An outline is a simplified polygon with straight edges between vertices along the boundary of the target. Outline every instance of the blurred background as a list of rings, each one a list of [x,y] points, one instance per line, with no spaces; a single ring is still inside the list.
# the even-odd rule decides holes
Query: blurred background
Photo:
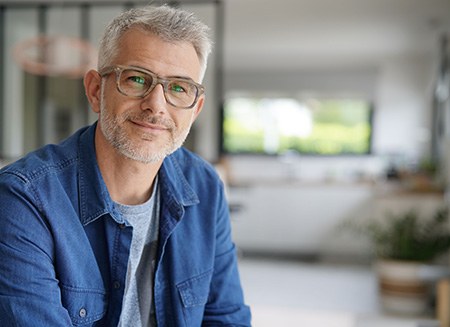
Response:
[[[246,300],[253,308],[255,326],[315,326],[334,327],[389,326],[438,326],[438,317],[443,327],[450,304],[445,305],[445,288],[438,288],[449,265],[446,251],[432,258],[441,270],[426,279],[422,264],[419,273],[431,288],[426,295],[426,309],[408,295],[407,300],[415,310],[405,308],[395,300],[417,286],[406,281],[400,288],[381,281],[378,265],[381,255],[369,234],[354,233],[352,226],[385,219],[401,218],[411,212],[418,217],[406,223],[410,227],[422,219],[427,220],[448,203],[450,147],[450,0],[215,0],[184,0],[167,3],[193,11],[211,27],[215,45],[204,82],[207,90],[206,104],[185,145],[215,165],[227,186],[235,242],[238,248]],[[97,43],[105,25],[115,15],[128,8],[146,5],[149,1],[83,0],[2,0],[0,6],[0,163],[5,164],[44,144],[58,142],[79,128],[95,121],[84,96],[82,78],[86,70],[95,67]],[[420,231],[435,238],[430,230],[418,224]],[[381,293],[387,288],[391,291],[387,298]],[[448,227],[445,221],[438,229],[442,231]],[[394,301],[394,310],[385,310]],[[391,233],[383,243],[395,238]],[[407,261],[417,261],[412,254]]]

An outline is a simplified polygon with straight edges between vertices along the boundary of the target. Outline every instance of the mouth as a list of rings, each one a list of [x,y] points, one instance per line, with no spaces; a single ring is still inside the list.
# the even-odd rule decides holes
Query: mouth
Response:
[[[139,128],[146,130],[148,132],[162,132],[167,131],[170,129],[168,127],[162,124],[145,122],[137,120],[130,120],[130,122]]]

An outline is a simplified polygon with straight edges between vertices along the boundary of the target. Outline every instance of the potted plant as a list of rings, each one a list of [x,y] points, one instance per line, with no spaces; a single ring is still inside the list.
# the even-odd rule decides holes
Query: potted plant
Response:
[[[422,217],[414,210],[398,214],[389,213],[381,219],[371,221],[364,223],[351,223],[353,229],[366,236],[372,243],[376,258],[376,266],[382,307],[387,311],[404,314],[424,314],[429,307],[430,292],[432,284],[439,278],[448,273],[448,268],[433,265],[435,259],[450,250],[450,240],[449,217],[447,208],[438,209],[431,217]]]

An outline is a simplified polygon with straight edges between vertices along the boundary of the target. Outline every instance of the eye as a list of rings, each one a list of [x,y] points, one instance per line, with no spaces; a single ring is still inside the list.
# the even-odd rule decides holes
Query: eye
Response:
[[[131,76],[127,79],[130,81],[141,85],[144,85],[146,82],[145,78],[141,76]]]
[[[146,75],[146,74],[130,69],[126,69],[122,72],[120,81],[121,87],[125,88],[129,88],[144,89],[151,84],[151,77]]]
[[[177,93],[181,93],[186,92],[186,90],[181,84],[177,83],[172,83],[169,85],[170,91]]]

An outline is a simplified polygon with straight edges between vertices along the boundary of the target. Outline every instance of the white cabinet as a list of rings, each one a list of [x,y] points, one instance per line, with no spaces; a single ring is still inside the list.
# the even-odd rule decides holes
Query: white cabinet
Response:
[[[380,188],[368,183],[334,183],[316,182],[302,183],[298,182],[288,183],[265,183],[261,182],[238,187],[231,187],[228,191],[232,212],[233,237],[238,247],[245,251],[250,252],[276,254],[334,256],[352,257],[357,256],[365,258],[371,255],[370,245],[368,241],[361,237],[346,232],[341,229],[342,222],[347,219],[370,219],[382,217],[388,212],[401,212],[413,209],[426,213],[430,213],[444,203],[441,194],[422,194],[380,190]]]

